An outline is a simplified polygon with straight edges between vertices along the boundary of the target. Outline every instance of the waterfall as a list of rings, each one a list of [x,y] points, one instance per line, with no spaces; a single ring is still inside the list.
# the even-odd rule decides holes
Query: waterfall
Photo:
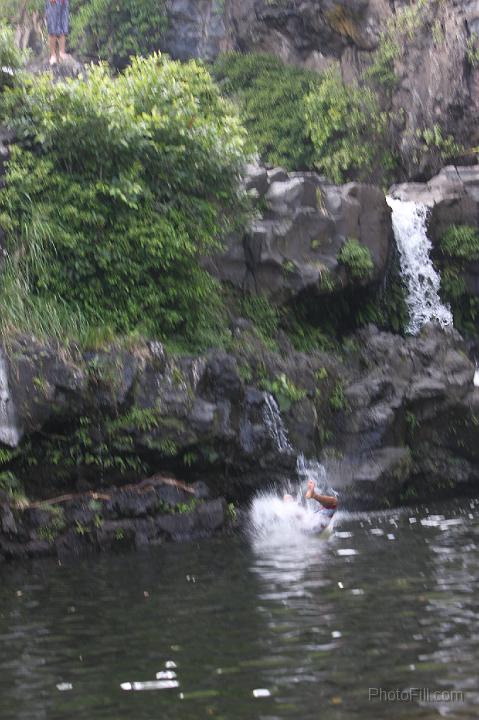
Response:
[[[263,414],[263,420],[268,430],[270,436],[274,442],[279,453],[284,454],[293,452],[293,449],[289,441],[287,431],[285,427],[276,401],[270,393],[265,393],[264,397]]]
[[[404,201],[387,197],[387,201],[392,211],[392,221],[395,238],[399,252],[402,275],[405,280],[408,292],[407,302],[410,315],[409,325],[407,329],[412,335],[417,334],[425,323],[432,321],[438,322],[444,327],[452,324],[453,320],[450,309],[442,304],[439,296],[440,276],[435,270],[430,257],[431,243],[427,235],[427,221],[428,209],[426,205],[411,201]]]
[[[7,364],[1,349],[0,351],[0,442],[11,447],[17,447],[21,438],[21,433],[18,427],[15,409],[11,399],[8,383]]]

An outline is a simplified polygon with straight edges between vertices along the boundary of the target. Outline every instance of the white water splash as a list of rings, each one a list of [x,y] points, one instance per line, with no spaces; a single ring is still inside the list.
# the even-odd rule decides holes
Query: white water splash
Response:
[[[449,308],[443,305],[439,297],[440,277],[434,268],[430,257],[431,243],[427,235],[427,219],[428,209],[426,205],[410,201],[404,201],[387,197],[387,201],[392,211],[392,221],[394,233],[400,256],[401,271],[406,283],[408,291],[407,303],[409,308],[410,316],[408,330],[412,335],[417,334],[425,323],[435,321],[444,327],[451,325],[453,321],[452,314]]]
[[[281,416],[279,408],[274,397],[269,393],[265,393],[263,409],[263,420],[267,428],[269,433],[275,444],[277,449],[281,454],[292,453],[293,449],[289,441],[288,435]]]
[[[15,410],[10,394],[8,382],[7,366],[5,357],[0,349],[0,443],[12,447],[17,447],[21,438],[21,432],[18,426]]]
[[[325,468],[317,461],[308,461],[301,454],[297,460],[297,470],[299,481],[294,485],[288,483],[282,488],[274,492],[270,491],[265,491],[255,496],[250,509],[249,522],[249,531],[254,544],[261,547],[268,546],[303,545],[305,540],[305,535],[318,534],[332,525],[334,520],[318,512],[320,508],[316,500],[305,501],[306,481],[312,479],[319,490],[324,492],[327,487],[327,478]],[[293,501],[284,502],[283,497],[286,493],[293,496]],[[329,494],[335,491],[328,490]]]

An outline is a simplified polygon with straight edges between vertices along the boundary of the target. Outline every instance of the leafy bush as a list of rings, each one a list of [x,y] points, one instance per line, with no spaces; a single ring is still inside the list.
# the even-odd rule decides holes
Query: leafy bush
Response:
[[[24,61],[23,55],[18,49],[15,43],[14,33],[12,29],[0,21],[0,92],[6,87],[11,87],[14,83],[15,72],[21,67]]]
[[[217,284],[202,268],[197,257],[218,246],[219,237],[241,219],[242,200],[238,190],[238,173],[244,159],[242,130],[229,104],[221,98],[207,71],[198,63],[179,64],[155,54],[147,59],[135,59],[128,69],[114,80],[103,66],[90,69],[88,79],[56,83],[47,75],[28,80],[19,90],[6,92],[10,121],[21,141],[9,162],[6,189],[0,195],[1,222],[7,233],[8,260],[1,292],[20,296],[18,308],[39,303],[62,308],[94,325],[106,325],[121,333],[137,328],[161,338],[180,336],[195,341],[222,317]]]
[[[349,275],[356,280],[364,280],[369,278],[374,268],[374,264],[369,249],[354,238],[346,241],[338,255],[338,261],[345,265]]]
[[[72,0],[72,23],[70,40],[72,45],[87,55],[97,59],[105,60],[115,67],[120,68],[125,67],[131,56],[148,54],[159,49],[160,39],[166,28],[166,0],[160,0],[92,0]]]
[[[273,342],[278,330],[279,320],[279,315],[278,308],[273,305],[267,298],[261,295],[253,295],[247,294],[243,299],[241,308],[244,315],[253,322],[257,331],[265,342],[270,345]]]
[[[451,225],[439,239],[439,254],[438,259],[441,271],[441,295],[444,301],[450,304],[454,319],[454,324],[462,333],[474,335],[478,335],[479,299],[468,290],[464,276],[467,262],[479,260],[479,232],[475,227],[464,225]]]
[[[313,161],[317,168],[338,184],[352,178],[363,179],[368,177],[380,162],[380,153],[385,141],[386,125],[385,115],[381,113],[377,97],[371,89],[354,85],[348,86],[344,84],[337,69],[330,69],[323,75],[321,83],[311,91],[306,100],[306,122],[314,147]]]
[[[223,93],[235,99],[239,104],[242,121],[248,130],[252,141],[264,161],[292,170],[313,168],[313,149],[305,121],[305,99],[311,89],[319,85],[320,77],[315,73],[287,65],[273,55],[257,54],[228,53],[220,56],[213,67],[213,74],[220,83]]]
[[[443,253],[449,257],[469,261],[479,259],[479,232],[475,227],[464,225],[457,226],[452,224],[447,230],[440,239],[440,248]]]
[[[283,373],[280,374],[272,380],[264,379],[261,384],[264,389],[274,395],[277,401],[281,412],[288,412],[293,404],[305,398],[307,394],[306,390],[295,385],[293,381]]]

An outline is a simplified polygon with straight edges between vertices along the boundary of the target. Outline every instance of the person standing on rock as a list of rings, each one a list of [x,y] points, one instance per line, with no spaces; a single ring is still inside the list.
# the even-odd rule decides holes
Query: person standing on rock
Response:
[[[57,42],[58,44],[60,62],[67,58],[65,49],[66,41],[66,37],[69,32],[69,0],[46,0],[46,17],[49,40],[50,60],[50,65],[54,65],[58,63],[57,54]]]

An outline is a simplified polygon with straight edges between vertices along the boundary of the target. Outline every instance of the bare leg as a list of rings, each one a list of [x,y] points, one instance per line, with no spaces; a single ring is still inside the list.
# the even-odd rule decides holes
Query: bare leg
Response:
[[[66,59],[67,55],[65,49],[66,41],[66,37],[65,35],[61,35],[60,37],[59,35],[59,45],[60,59],[61,61]]]
[[[54,35],[49,35],[49,39],[50,61],[50,65],[53,65],[57,63],[57,56],[56,51],[57,41],[57,37]]]

